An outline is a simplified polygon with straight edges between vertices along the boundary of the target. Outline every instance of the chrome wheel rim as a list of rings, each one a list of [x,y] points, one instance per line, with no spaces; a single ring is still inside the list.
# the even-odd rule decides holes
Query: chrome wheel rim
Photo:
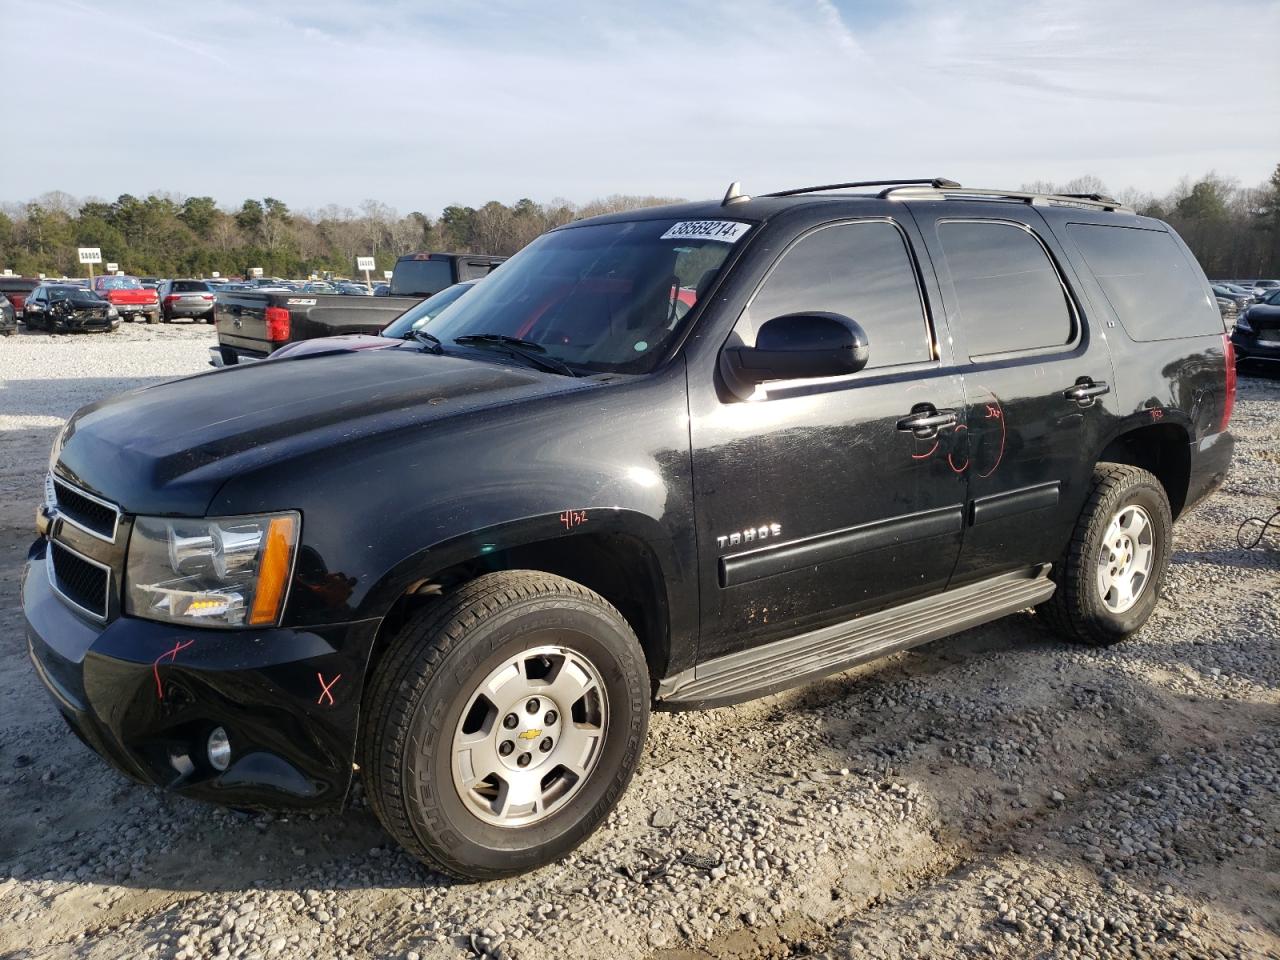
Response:
[[[1148,513],[1139,505],[1133,504],[1120,509],[1109,523],[1098,554],[1096,579],[1098,594],[1104,606],[1113,613],[1123,613],[1133,607],[1142,596],[1149,582],[1154,564],[1154,526]]]
[[[468,810],[484,822],[503,827],[520,827],[543,820],[561,808],[580,790],[598,764],[608,727],[608,696],[599,669],[582,653],[557,644],[530,648],[511,657],[490,672],[471,694],[454,733],[451,761],[454,786]]]

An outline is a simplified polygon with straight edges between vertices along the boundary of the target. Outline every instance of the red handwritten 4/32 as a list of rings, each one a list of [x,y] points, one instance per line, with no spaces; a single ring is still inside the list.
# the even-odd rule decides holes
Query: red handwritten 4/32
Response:
[[[588,518],[586,511],[567,510],[560,515],[560,521],[566,529],[571,529],[586,522]]]

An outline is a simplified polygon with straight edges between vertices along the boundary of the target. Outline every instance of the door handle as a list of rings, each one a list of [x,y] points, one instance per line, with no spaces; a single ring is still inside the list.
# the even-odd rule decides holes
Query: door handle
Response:
[[[1063,392],[1064,399],[1072,401],[1083,407],[1092,406],[1096,398],[1109,393],[1111,388],[1108,383],[1085,378]]]
[[[957,411],[948,409],[938,410],[930,404],[919,404],[912,408],[911,414],[897,421],[896,425],[897,431],[913,433],[916,438],[928,440],[936,437],[940,430],[955,425],[958,421]]]

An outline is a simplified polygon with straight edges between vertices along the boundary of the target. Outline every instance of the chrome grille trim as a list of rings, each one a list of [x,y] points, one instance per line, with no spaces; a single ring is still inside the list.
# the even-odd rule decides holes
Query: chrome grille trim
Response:
[[[58,476],[51,474],[55,508],[62,519],[78,529],[98,539],[108,543],[115,543],[119,528],[122,513],[117,505],[92,494]],[[111,511],[114,516],[109,536],[102,531],[94,529],[79,521],[62,509],[57,499],[57,487],[64,487],[74,494],[84,498]]]
[[[95,621],[105,623],[110,609],[112,572],[109,566],[86,556],[60,541],[50,541],[47,546],[45,559],[47,576],[51,589],[63,602]],[[59,586],[57,573],[54,566],[53,553],[55,542],[58,549],[64,550],[78,559],[102,570],[105,575],[104,592],[102,604],[102,613],[84,607],[61,590]]]

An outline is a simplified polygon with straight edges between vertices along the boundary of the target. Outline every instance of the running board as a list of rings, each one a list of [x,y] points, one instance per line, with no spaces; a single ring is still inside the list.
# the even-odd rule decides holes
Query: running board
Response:
[[[1005,574],[823,628],[717,658],[660,681],[656,697],[663,705],[677,709],[726,705],[746,700],[848,669],[852,666],[968,629],[1040,603],[1052,597],[1056,585],[1049,578],[1050,565],[1046,564],[1026,570]]]

